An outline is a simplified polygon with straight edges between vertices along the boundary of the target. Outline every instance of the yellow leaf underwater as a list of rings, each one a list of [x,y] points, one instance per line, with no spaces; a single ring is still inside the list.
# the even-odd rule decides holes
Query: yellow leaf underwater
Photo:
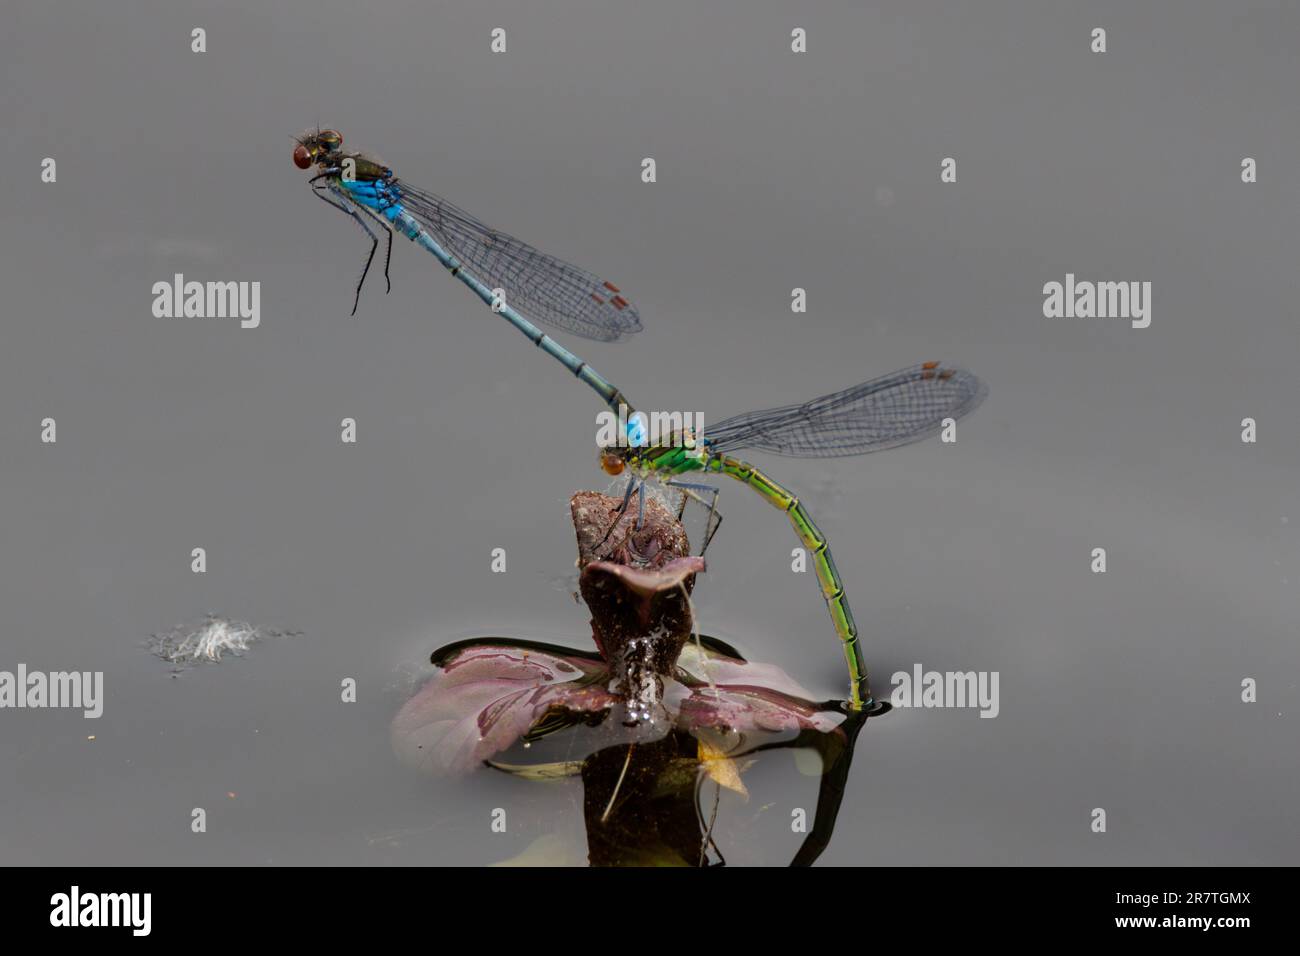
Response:
[[[712,735],[702,734],[698,738],[698,757],[701,767],[707,776],[723,787],[741,795],[744,799],[748,800],[749,794],[741,778],[740,769],[732,759],[712,741],[706,738]]]

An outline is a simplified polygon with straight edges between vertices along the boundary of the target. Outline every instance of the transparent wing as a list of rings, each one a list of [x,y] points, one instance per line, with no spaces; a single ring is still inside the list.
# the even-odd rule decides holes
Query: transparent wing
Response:
[[[987,394],[987,387],[971,373],[929,361],[802,404],[741,414],[706,428],[706,442],[712,451],[729,452],[750,447],[781,455],[807,458],[857,455],[914,442],[939,432],[945,418],[957,419],[976,408]]]
[[[622,296],[618,287],[576,266],[546,254],[517,239],[487,225],[445,199],[399,180],[402,204],[445,248],[463,262],[465,268],[491,288],[504,288],[508,304],[537,321],[589,339],[614,342],[642,328],[636,307]]]

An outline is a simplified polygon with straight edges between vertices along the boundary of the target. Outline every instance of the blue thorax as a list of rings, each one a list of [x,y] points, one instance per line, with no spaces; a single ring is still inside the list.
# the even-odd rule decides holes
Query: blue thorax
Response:
[[[401,202],[401,190],[396,181],[390,178],[365,181],[357,179],[347,180],[340,177],[339,184],[347,193],[350,199],[383,215],[392,222],[404,212]]]

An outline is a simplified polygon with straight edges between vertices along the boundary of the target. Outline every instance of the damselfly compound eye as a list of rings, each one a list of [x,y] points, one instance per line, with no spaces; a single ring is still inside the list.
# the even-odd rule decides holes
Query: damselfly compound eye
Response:
[[[306,146],[300,144],[295,147],[293,154],[293,160],[296,166],[301,169],[308,169],[312,163],[311,153]]]
[[[608,474],[612,476],[618,476],[624,471],[625,465],[623,458],[616,454],[606,451],[602,451],[601,456],[601,467]]]

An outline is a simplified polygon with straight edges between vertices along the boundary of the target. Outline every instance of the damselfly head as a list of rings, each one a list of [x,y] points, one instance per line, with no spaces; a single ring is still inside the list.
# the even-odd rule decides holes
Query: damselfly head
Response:
[[[293,154],[293,161],[299,169],[308,169],[315,163],[321,163],[325,157],[341,148],[342,136],[337,130],[318,129],[299,136]]]
[[[602,447],[600,451],[600,464],[602,469],[611,476],[619,476],[626,468],[626,450],[613,447]]]

